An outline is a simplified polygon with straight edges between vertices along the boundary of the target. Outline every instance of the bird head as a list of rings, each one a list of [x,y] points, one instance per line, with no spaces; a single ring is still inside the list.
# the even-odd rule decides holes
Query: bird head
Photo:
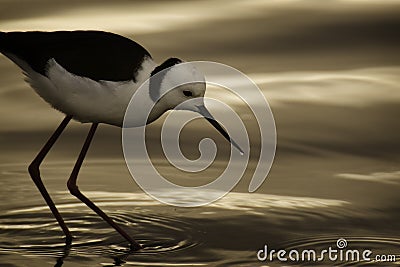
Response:
[[[156,102],[155,107],[159,106],[166,110],[174,109],[192,111],[200,114],[233,145],[243,154],[242,150],[219,123],[214,118],[205,106],[204,101],[204,97],[206,90],[206,84],[204,74],[200,71],[192,64],[185,64],[182,60],[175,58],[169,58],[160,65],[155,68],[151,74],[149,86],[150,88],[150,97]]]

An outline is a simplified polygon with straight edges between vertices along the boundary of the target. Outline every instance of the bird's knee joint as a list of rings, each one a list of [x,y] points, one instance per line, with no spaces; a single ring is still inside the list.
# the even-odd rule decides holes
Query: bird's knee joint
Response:
[[[31,163],[28,167],[28,171],[31,176],[32,176],[32,178],[40,176],[40,174],[39,165],[35,164],[36,163]]]
[[[72,183],[68,181],[67,184],[67,188],[68,186],[69,191],[72,195],[76,196],[81,193],[80,192],[80,191],[78,187],[75,183]]]

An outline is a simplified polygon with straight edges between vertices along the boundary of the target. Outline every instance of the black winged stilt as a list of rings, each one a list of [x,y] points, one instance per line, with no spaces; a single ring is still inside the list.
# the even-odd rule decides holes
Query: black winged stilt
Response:
[[[27,81],[40,96],[53,107],[66,115],[64,119],[31,163],[28,169],[31,177],[64,232],[67,245],[72,243],[72,235],[46,189],[41,179],[39,167],[46,156],[71,119],[92,124],[86,139],[67,183],[70,192],[94,211],[130,243],[132,250],[139,250],[142,246],[137,242],[80,191],[77,185],[78,174],[95,132],[99,123],[103,123],[122,127],[124,115],[128,104],[131,97],[143,82],[164,69],[168,69],[161,81],[152,86],[148,86],[149,94],[143,100],[144,105],[155,105],[145,123],[149,123],[155,120],[165,112],[190,99],[204,97],[206,88],[204,84],[199,83],[180,86],[171,90],[172,94],[166,94],[158,100],[155,96],[170,88],[163,88],[176,79],[191,81],[202,76],[199,72],[183,68],[176,68],[182,61],[176,58],[170,58],[159,65],[154,62],[149,52],[139,44],[127,38],[113,33],[98,31],[59,31],[55,32],[0,32],[0,52],[10,59],[22,69]],[[211,115],[204,105],[185,105],[185,109],[200,113],[229,141],[236,147],[241,150],[216,120]]]

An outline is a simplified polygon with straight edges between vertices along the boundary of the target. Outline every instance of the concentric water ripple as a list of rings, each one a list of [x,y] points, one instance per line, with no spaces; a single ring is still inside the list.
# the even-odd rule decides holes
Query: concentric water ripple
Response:
[[[193,222],[185,221],[163,215],[144,214],[140,212],[130,213],[122,211],[109,214],[117,223],[121,225],[145,247],[138,254],[150,254],[171,252],[190,248],[200,243],[201,232]],[[0,252],[29,253],[46,256],[57,255],[65,245],[61,236],[61,231],[57,223],[50,213],[45,211],[32,213],[22,210],[22,212],[13,212],[9,214],[0,216],[0,239],[9,241],[1,242]],[[68,210],[63,209],[63,214],[75,238],[71,248],[79,248],[79,254],[102,255],[106,252],[117,251],[127,251],[128,245],[115,231],[94,214],[88,214],[86,209],[82,210],[81,205],[70,205]],[[43,207],[34,207],[39,210]]]
[[[88,191],[84,193],[141,244],[145,247],[137,252],[130,251],[128,243],[97,215],[74,197],[67,191],[53,191],[50,186],[61,189],[65,188],[66,175],[73,162],[52,162],[47,165],[43,173],[44,181],[50,185],[49,191],[66,222],[74,237],[72,246],[65,246],[61,230],[58,224],[31,181],[27,172],[25,164],[0,164],[0,171],[2,191],[0,204],[3,208],[0,218],[0,266],[6,263],[12,267],[14,259],[21,259],[15,266],[49,266],[44,262],[51,262],[51,265],[59,266],[73,262],[72,266],[104,265],[113,266],[124,263],[129,264],[132,256],[135,260],[133,265],[158,266],[153,264],[155,254],[165,264],[181,261],[185,264],[199,263],[197,258],[195,263],[193,258],[186,257],[184,251],[194,249],[203,242],[204,232],[194,220],[173,215],[168,207],[151,209],[155,202],[143,194],[124,193],[100,191]],[[93,167],[86,170],[85,176],[101,179],[114,171],[118,173],[121,161],[92,161]],[[100,181],[94,188],[104,188],[104,181]]]

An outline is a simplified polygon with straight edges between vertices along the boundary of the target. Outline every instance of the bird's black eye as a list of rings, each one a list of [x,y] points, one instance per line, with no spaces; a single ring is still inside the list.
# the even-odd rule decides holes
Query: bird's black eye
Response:
[[[183,90],[183,94],[187,97],[189,97],[193,96],[192,92],[189,90]]]

